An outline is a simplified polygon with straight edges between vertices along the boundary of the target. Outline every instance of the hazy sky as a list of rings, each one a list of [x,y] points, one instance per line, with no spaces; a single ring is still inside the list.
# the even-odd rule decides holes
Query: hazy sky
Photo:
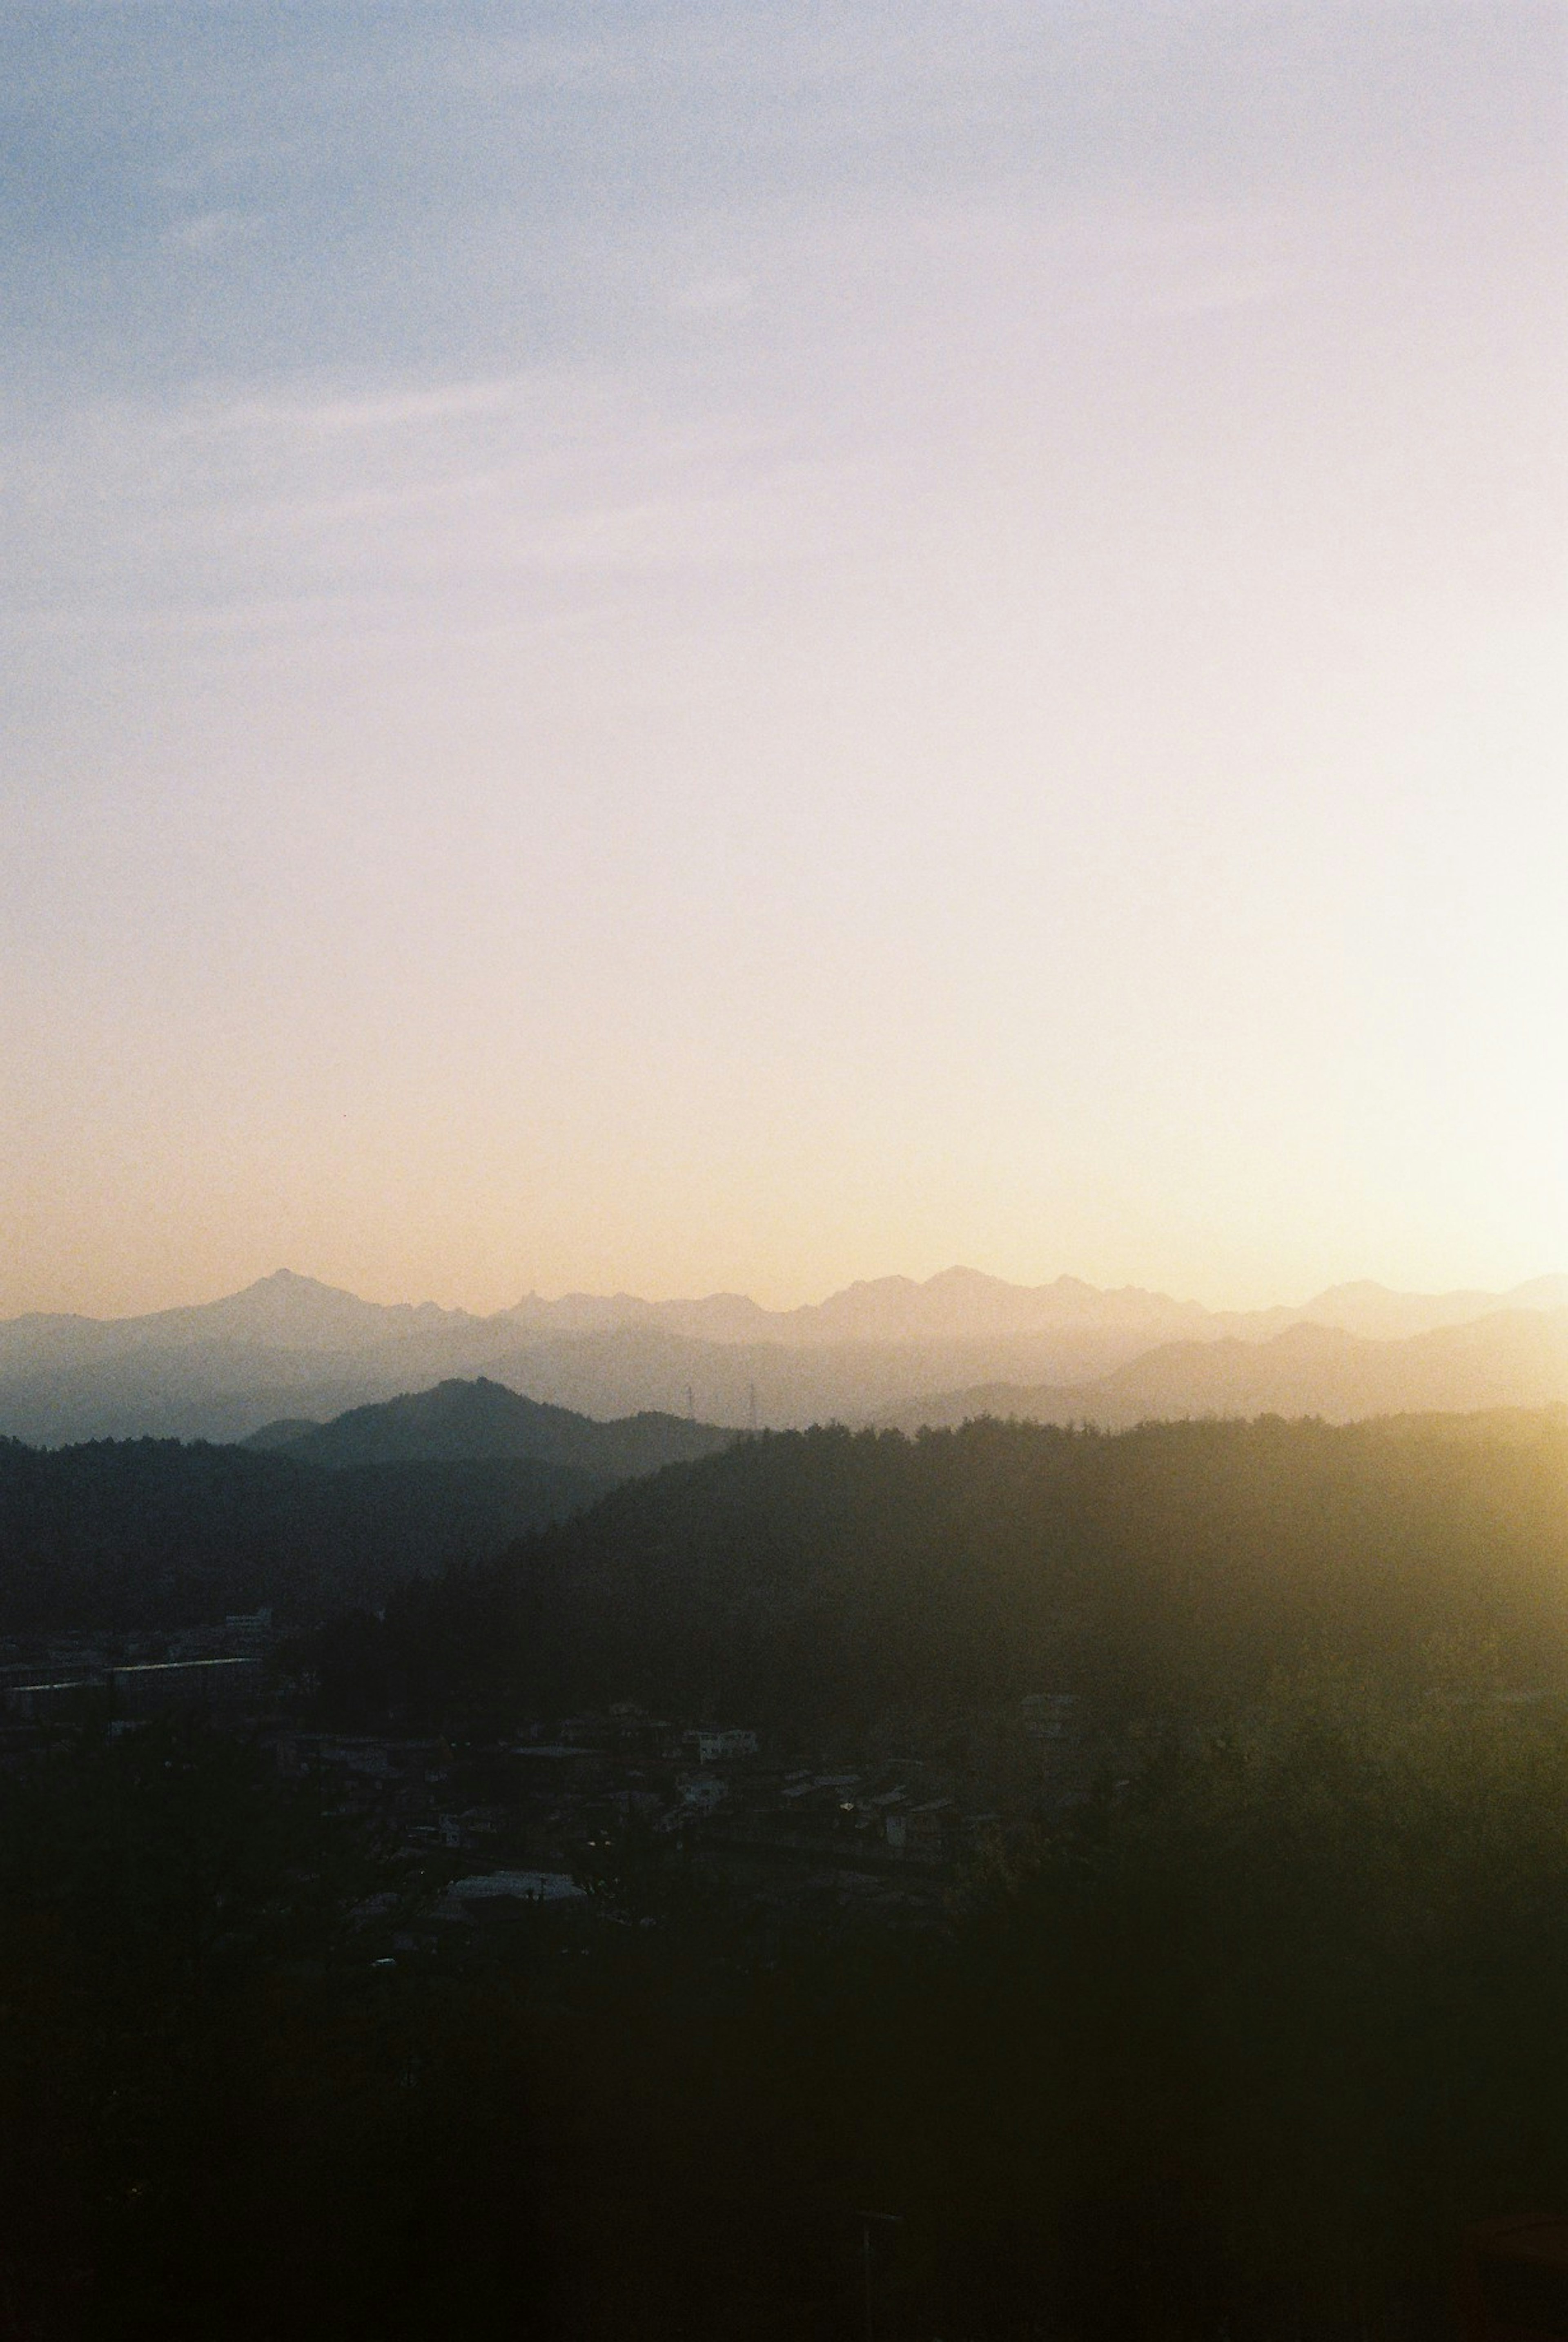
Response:
[[[374,1295],[501,1306],[531,1286],[814,1296],[854,1276],[967,1262],[1014,1277],[1149,1282],[1221,1303],[1298,1296],[1338,1276],[1497,1284],[1568,1265],[1568,670],[1561,435],[1568,379],[1564,9],[1553,0],[794,0],[455,5],[455,0],[8,0],[0,37],[5,679],[0,703],[0,1307],[144,1308],[225,1291],[283,1262]]]

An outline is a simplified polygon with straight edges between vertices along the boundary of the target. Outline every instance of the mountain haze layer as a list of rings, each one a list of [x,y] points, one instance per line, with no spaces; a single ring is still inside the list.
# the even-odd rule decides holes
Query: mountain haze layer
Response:
[[[1568,1403],[1568,1309],[1540,1311],[1514,1308],[1393,1341],[1376,1341],[1320,1325],[1299,1323],[1266,1342],[1250,1344],[1234,1339],[1165,1346],[1096,1380],[1074,1386],[989,1385],[932,1396],[889,1414],[888,1421],[903,1427],[954,1426],[983,1415],[1060,1425],[1078,1422],[1119,1430],[1144,1421],[1206,1416],[1309,1416],[1339,1422],[1397,1415],[1540,1407]]]
[[[490,1316],[424,1304],[380,1305],[285,1270],[215,1303],[114,1320],[35,1314],[0,1324],[0,1432],[45,1446],[96,1437],[151,1436],[238,1441],[282,1417],[317,1423],[456,1379],[484,1376],[534,1401],[606,1419],[654,1412],[734,1427],[913,1416],[925,1405],[948,1421],[954,1406],[1004,1386],[1025,1398],[1009,1411],[1083,1414],[1091,1389],[1096,1407],[1182,1413],[1249,1405],[1255,1388],[1287,1411],[1313,1411],[1323,1376],[1310,1349],[1273,1352],[1255,1373],[1248,1358],[1299,1328],[1386,1346],[1493,1320],[1501,1312],[1535,1321],[1568,1308],[1568,1278],[1542,1278],[1505,1295],[1473,1290],[1421,1296],[1366,1283],[1333,1288],[1301,1306],[1225,1313],[1135,1286],[1104,1292],[1072,1276],[1031,1288],[956,1267],[923,1282],[894,1276],[856,1284],[820,1303],[776,1312],[738,1295],[653,1303],[632,1296],[531,1296]],[[1398,1405],[1493,1405],[1493,1380],[1519,1375],[1488,1357],[1517,1335],[1483,1336],[1447,1383],[1453,1399],[1406,1397],[1395,1366],[1365,1369],[1365,1389],[1399,1389]],[[1551,1355],[1539,1363],[1529,1403],[1568,1396]],[[1124,1385],[1105,1382],[1174,1347],[1183,1354]],[[1336,1388],[1356,1386],[1346,1367]]]

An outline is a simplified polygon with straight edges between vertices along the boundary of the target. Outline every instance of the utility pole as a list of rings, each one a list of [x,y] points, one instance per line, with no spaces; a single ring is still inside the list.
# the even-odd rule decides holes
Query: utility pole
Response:
[[[695,1421],[694,1389],[689,1383],[686,1387],[687,1416],[689,1420]]]
[[[871,2221],[868,2217],[864,2223],[863,2240],[864,2290],[865,2342],[874,2342],[874,2294]]]
[[[894,2226],[903,2225],[902,2217],[864,2210],[858,2216],[863,2225],[863,2258],[865,2342],[874,2342],[874,2292],[873,2239],[873,2228],[874,2225]]]
[[[748,1426],[750,1433],[754,1436],[758,1429],[758,1417],[756,1386],[754,1380],[748,1386]]]

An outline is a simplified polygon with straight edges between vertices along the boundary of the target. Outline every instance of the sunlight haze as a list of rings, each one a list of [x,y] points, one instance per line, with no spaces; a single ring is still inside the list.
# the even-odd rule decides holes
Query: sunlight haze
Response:
[[[732,5],[119,5],[21,0],[1,32],[5,694],[0,698],[0,1310],[142,1311],[224,1295],[283,1265],[372,1297],[503,1308],[531,1289],[815,1300],[856,1278],[970,1264],[1007,1279],[1138,1283],[1230,1308],[1302,1299],[1340,1278],[1503,1288],[1568,1264],[1568,792],[1561,430],[1565,389],[1564,12],[1546,0]]]

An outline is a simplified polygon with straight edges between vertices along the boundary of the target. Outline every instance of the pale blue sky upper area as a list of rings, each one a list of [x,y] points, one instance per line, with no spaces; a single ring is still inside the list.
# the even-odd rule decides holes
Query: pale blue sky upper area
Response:
[[[1563,689],[1563,9],[1544,0],[807,6],[22,5],[0,22],[5,690],[0,965],[7,1306],[191,1298],[283,1260],[380,1292],[499,1302],[527,1285],[744,1286],[785,1299],[890,1267],[1126,1276],[1248,1300],[1353,1274],[1500,1283],[1568,1261],[1568,1081],[1541,1007],[1568,988]]]
[[[1015,5],[1015,0],[901,0],[901,5],[716,6],[257,5],[15,0],[5,15],[4,62],[5,295],[24,385],[58,395],[63,364],[76,370],[76,390],[138,388],[316,365],[392,366],[589,355],[669,339],[658,300],[671,238],[732,226],[763,234],[849,204],[932,202],[1018,180],[1059,194],[1284,203],[1409,175],[1557,168],[1562,150],[1561,12],[1542,1],[1326,5]]]

